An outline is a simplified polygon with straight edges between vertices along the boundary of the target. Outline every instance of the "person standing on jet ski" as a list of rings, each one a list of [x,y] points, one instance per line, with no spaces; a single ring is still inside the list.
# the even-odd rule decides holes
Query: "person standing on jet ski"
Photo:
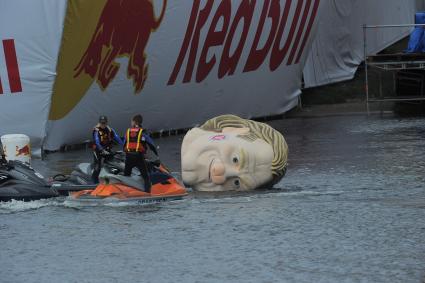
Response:
[[[150,193],[151,191],[151,183],[149,175],[147,163],[145,159],[145,154],[147,150],[147,145],[158,157],[158,153],[156,149],[152,139],[150,137],[142,127],[143,118],[140,114],[135,116],[134,116],[131,122],[131,128],[127,129],[125,139],[124,150],[126,154],[125,166],[124,173],[125,176],[131,176],[132,169],[135,167],[138,168],[144,180],[145,186],[145,192]]]
[[[93,138],[94,142],[93,146],[94,164],[94,169],[92,175],[92,179],[94,183],[99,183],[99,176],[102,166],[103,162],[105,158],[109,158],[111,155],[110,151],[114,140],[120,145],[124,145],[124,143],[114,130],[108,124],[108,120],[106,116],[99,116],[99,123],[94,127],[93,132]]]

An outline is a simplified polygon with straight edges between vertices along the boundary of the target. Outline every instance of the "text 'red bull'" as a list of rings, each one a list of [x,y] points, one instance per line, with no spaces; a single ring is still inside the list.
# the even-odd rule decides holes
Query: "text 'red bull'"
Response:
[[[106,89],[116,75],[120,68],[120,64],[114,61],[119,57],[129,57],[127,72],[128,77],[132,78],[134,87],[136,93],[142,90],[148,75],[148,64],[146,64],[146,55],[145,50],[151,33],[155,31],[160,25],[163,19],[166,10],[167,0],[163,0],[163,5],[160,17],[156,19],[152,0],[128,0],[124,1],[108,0],[103,9],[90,43],[76,68],[74,77],[78,77],[83,72],[96,79],[98,84],[102,89]]]
[[[257,70],[270,54],[269,68],[271,72],[279,68],[286,59],[286,65],[298,64],[303,53],[318,11],[320,0],[284,0],[266,0],[262,1],[250,0],[233,1],[229,0],[222,0],[213,13],[214,0],[208,0],[201,10],[201,0],[194,0],[189,22],[181,49],[174,68],[169,78],[168,85],[175,84],[186,56],[188,54],[186,69],[183,78],[183,83],[191,82],[195,69],[195,79],[198,83],[203,81],[210,73],[216,64],[218,64],[218,78],[220,79],[227,75],[230,76],[234,74],[241,58],[253,20],[254,13],[256,8],[261,8],[262,12],[255,31],[254,41],[251,46],[247,60],[244,65],[243,72],[249,72]],[[265,44],[260,48],[260,42],[266,21],[271,25],[270,30]],[[206,31],[205,42],[200,47],[200,39],[202,31]],[[221,52],[213,52],[212,48],[223,46]],[[235,2],[240,3],[233,17],[232,11],[235,7]],[[293,12],[292,22],[287,23],[292,8]],[[240,35],[236,33],[238,26],[242,26],[242,31]],[[232,46],[236,46],[232,54],[230,50]],[[205,27],[207,22],[211,22],[210,27]],[[239,42],[233,42],[235,35]],[[208,21],[211,15],[213,20]],[[198,48],[201,52],[198,57]]]

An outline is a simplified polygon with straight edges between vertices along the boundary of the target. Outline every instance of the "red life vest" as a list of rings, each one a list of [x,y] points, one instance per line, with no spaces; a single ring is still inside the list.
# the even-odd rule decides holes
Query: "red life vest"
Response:
[[[146,150],[143,143],[142,138],[142,134],[143,130],[144,129],[135,127],[136,128],[130,128],[127,130],[126,137],[126,143],[124,148],[125,152],[136,152],[145,153]]]
[[[97,126],[93,129],[93,138],[97,133],[99,136],[100,144],[104,147],[110,147],[112,143],[113,139],[112,135],[112,131],[109,127],[105,127],[103,130],[101,127]],[[93,148],[96,149],[96,145],[97,144],[93,143]]]

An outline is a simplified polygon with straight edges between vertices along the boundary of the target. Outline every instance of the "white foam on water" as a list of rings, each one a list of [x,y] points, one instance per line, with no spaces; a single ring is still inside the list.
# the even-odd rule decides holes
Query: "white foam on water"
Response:
[[[56,205],[58,204],[56,200],[53,200],[44,199],[40,200],[36,200],[27,202],[15,200],[13,200],[6,202],[0,202],[0,214],[4,214],[34,210],[42,208],[48,206]]]
[[[63,203],[63,206],[67,208],[74,208],[79,209],[77,208],[91,207],[95,207],[100,205],[100,203],[92,202],[83,202],[70,198],[66,198]]]
[[[0,214],[8,214],[12,213],[29,211],[51,206],[77,209],[89,207],[108,206],[115,207],[138,206],[146,204],[139,204],[135,202],[116,202],[112,201],[108,202],[83,202],[78,200],[74,200],[70,198],[60,198],[56,199],[52,198],[53,199],[46,199],[30,201],[27,202],[23,201],[13,200],[6,202],[0,202]]]

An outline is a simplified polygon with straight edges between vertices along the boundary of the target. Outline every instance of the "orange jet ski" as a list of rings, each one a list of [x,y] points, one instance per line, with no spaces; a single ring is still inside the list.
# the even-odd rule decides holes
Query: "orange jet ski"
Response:
[[[188,194],[183,185],[180,184],[163,165],[156,166],[151,163],[150,170],[150,176],[152,184],[151,193],[144,192],[144,180],[138,175],[134,174],[130,177],[128,177],[118,174],[111,173],[100,176],[100,182],[95,189],[84,190],[70,193],[71,199],[87,202],[97,201],[118,202],[124,201],[127,202],[136,202],[139,204],[156,203],[181,199]]]
[[[75,200],[88,201],[127,201],[136,202],[141,204],[144,203],[155,203],[181,199],[188,194],[185,189],[174,179],[171,179],[164,183],[152,184],[151,193],[147,193],[123,183],[101,183],[93,190],[87,190],[70,193],[71,198]]]

